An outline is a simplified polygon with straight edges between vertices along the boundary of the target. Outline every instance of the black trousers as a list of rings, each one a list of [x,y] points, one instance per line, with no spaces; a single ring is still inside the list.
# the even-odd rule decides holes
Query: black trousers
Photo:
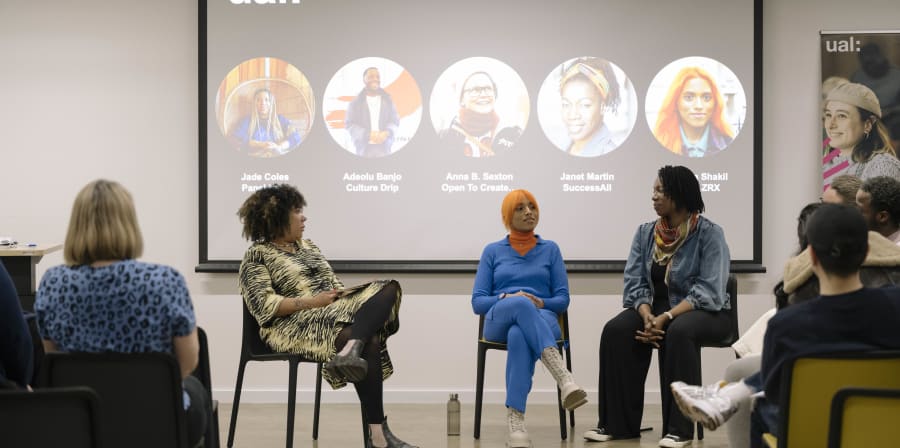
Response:
[[[598,426],[606,429],[608,433],[621,438],[639,437],[644,405],[644,389],[653,347],[635,339],[635,332],[643,328],[643,320],[635,309],[625,309],[605,325],[601,337],[599,352],[599,415]],[[669,384],[674,381],[682,381],[689,384],[700,384],[702,379],[700,369],[700,345],[705,342],[718,341],[728,334],[731,324],[729,316],[724,312],[714,312],[695,310],[680,315],[669,324],[658,351],[663,424],[662,434],[672,434],[692,439],[694,431],[693,423],[681,413],[674,402]],[[666,309],[654,309],[654,314],[661,314]]]
[[[388,283],[377,293],[366,301],[355,314],[353,324],[344,328],[339,334],[335,342],[336,351],[340,351],[349,339],[360,339],[364,345],[361,355],[368,365],[366,377],[360,381],[353,384],[366,415],[366,421],[370,424],[382,424],[385,420],[383,405],[383,386],[381,358],[382,345],[377,332],[386,323],[397,300],[400,300],[401,293],[400,284],[393,280]]]

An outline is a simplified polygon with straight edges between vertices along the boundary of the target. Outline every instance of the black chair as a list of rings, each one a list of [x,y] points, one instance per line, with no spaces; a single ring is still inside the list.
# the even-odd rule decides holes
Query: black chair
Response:
[[[204,448],[216,448],[220,447],[219,436],[218,401],[213,399],[212,394],[211,373],[209,357],[208,339],[206,333],[199,325],[197,328],[199,344],[199,360],[198,365],[192,375],[197,378],[204,387],[208,393],[207,399],[211,407],[211,419],[208,423],[206,433],[204,437]]]
[[[739,339],[740,335],[738,321],[738,306],[737,283],[736,278],[734,274],[730,274],[727,281],[726,291],[730,299],[730,310],[724,310],[729,316],[731,323],[731,328],[728,334],[720,340],[701,344],[697,349],[699,353],[701,348],[707,347],[712,348],[729,348]],[[700,424],[696,424],[696,429],[698,440],[703,440],[704,437],[703,428]],[[702,378],[702,362],[698,367],[698,373],[700,378]],[[698,360],[701,359],[698,352]]]
[[[188,446],[186,421],[183,403],[181,373],[175,357],[166,353],[49,353],[45,356],[39,383],[44,387],[88,386],[95,391],[100,400],[101,442],[108,447],[155,448],[164,447],[179,448]]]
[[[82,448],[98,448],[102,446],[100,441],[99,400],[92,389],[85,387],[72,387],[70,388],[40,389],[30,392],[23,390],[8,390],[0,391],[0,421],[3,427],[0,437],[0,445],[6,448],[55,447]]]
[[[272,351],[261,339],[259,334],[260,328],[256,320],[249,311],[245,302],[241,299],[243,314],[242,344],[234,397],[227,442],[227,447],[233,446],[235,432],[244,372],[247,362],[252,361],[287,361],[289,365],[288,399],[286,441],[286,447],[291,448],[293,443],[296,397],[296,391],[298,376],[298,366],[300,362],[317,363],[317,368],[312,439],[317,441],[318,435],[322,382],[322,363],[307,359],[300,355]],[[368,427],[363,413],[362,417],[363,435],[364,445],[368,446]]]
[[[484,315],[481,315],[479,320],[478,339],[477,375],[476,384],[474,432],[474,438],[479,440],[480,436],[484,380],[486,354],[488,350],[507,350],[507,344],[486,340],[483,335]],[[561,331],[561,337],[557,342],[558,348],[564,356],[568,370],[572,372],[571,359],[571,351],[569,341],[568,315],[565,311],[559,317],[559,323]],[[557,386],[558,409],[559,415],[560,435],[562,440],[567,439],[566,418],[566,412],[562,405],[562,400],[559,394],[560,390]],[[574,417],[574,409],[569,414],[570,425],[574,428],[575,424]]]

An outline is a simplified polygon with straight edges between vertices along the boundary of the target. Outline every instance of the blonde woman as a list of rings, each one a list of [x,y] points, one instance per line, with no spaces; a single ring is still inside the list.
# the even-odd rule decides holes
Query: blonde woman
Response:
[[[65,264],[51,268],[43,276],[35,299],[35,313],[45,352],[167,352],[175,356],[182,373],[189,442],[193,446],[200,442],[209,418],[209,406],[205,389],[191,374],[199,361],[199,344],[193,306],[184,278],[173,267],[138,261],[143,249],[143,242],[131,194],[117,182],[98,180],[87,184],[76,196],[64,245]]]

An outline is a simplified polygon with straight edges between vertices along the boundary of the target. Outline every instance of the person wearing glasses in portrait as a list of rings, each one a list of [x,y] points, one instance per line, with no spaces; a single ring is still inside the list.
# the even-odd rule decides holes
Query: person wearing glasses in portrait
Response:
[[[617,148],[619,144],[613,139],[613,135],[604,121],[606,112],[615,113],[620,102],[619,87],[612,68],[608,61],[598,58],[582,58],[576,60],[564,69],[560,82],[561,114],[570,142],[564,149],[569,154],[584,157],[592,157],[606,154]]]
[[[488,73],[483,71],[477,71],[470,74],[463,82],[459,97],[460,106],[458,114],[452,121],[449,127],[440,134],[441,139],[448,142],[463,150],[464,154],[469,157],[488,157],[513,147],[521,136],[522,128],[515,126],[501,127],[501,119],[495,109],[498,92],[496,83]]]
[[[691,66],[682,69],[677,73],[662,102],[654,129],[654,135],[661,145],[673,153],[688,157],[705,157],[717,154],[722,151],[733,141],[735,133],[724,117],[725,102],[722,94],[713,77],[705,70],[699,67]]]

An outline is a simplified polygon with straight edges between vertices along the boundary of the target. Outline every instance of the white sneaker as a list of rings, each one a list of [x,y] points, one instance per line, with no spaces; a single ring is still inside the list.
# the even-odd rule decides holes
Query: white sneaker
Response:
[[[595,428],[584,432],[583,436],[586,440],[590,441],[603,442],[613,440],[614,438],[611,434],[607,433],[606,428]]]
[[[515,431],[508,434],[507,442],[506,446],[509,448],[532,448],[533,446],[529,436],[527,432],[523,431]]]
[[[560,392],[564,409],[571,411],[587,403],[587,396],[585,391],[572,381],[562,386]]]
[[[667,434],[664,438],[659,441],[659,446],[666,448],[680,448],[690,446],[692,443],[692,439],[688,439],[675,435],[671,434]]]
[[[709,430],[714,430],[726,422],[738,409],[738,405],[728,397],[721,394],[720,390],[725,383],[721,382],[705,386],[694,386],[677,381],[670,384],[676,403],[683,414],[692,420],[698,422]]]

